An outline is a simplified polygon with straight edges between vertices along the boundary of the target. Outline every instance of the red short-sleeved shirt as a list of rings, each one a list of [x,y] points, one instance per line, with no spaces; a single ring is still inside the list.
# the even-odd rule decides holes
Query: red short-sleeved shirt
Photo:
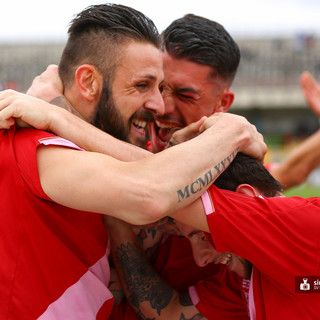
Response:
[[[17,130],[13,129],[0,131],[1,177],[0,189],[1,194],[0,209],[1,220],[0,229],[1,238],[0,245],[0,255],[1,259],[0,268],[0,319],[60,319],[106,319],[112,308],[113,298],[107,287],[110,274],[108,260],[108,239],[101,215],[69,209],[52,202],[44,193],[41,187],[38,174],[36,153],[38,145],[43,144],[63,145],[75,148],[71,143],[46,132],[30,129],[23,129]]]
[[[319,319],[320,299],[320,293],[295,293],[295,282],[297,276],[320,276],[320,198],[316,197],[307,199],[296,197],[289,198],[283,197],[272,198],[254,197],[219,189],[212,185],[204,207],[212,205],[211,211],[207,210],[207,217],[211,235],[217,250],[223,252],[230,252],[249,260],[253,265],[252,288],[253,299],[249,303],[249,309],[256,313],[256,319]]]

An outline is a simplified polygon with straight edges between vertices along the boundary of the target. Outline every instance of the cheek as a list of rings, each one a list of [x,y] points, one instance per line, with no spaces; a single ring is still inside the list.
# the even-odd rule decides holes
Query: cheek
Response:
[[[123,96],[116,99],[114,100],[115,106],[124,119],[128,120],[133,116],[135,112],[140,109],[141,105],[139,99],[132,97],[127,96]]]
[[[211,114],[209,108],[202,108],[202,106],[197,104],[191,104],[193,105],[187,104],[180,104],[178,109],[184,120],[184,121],[187,125],[197,121],[202,117],[205,116],[210,116]]]

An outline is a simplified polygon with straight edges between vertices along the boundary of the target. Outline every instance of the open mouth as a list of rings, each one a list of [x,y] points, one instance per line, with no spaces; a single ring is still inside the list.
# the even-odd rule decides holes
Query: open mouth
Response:
[[[163,142],[168,142],[174,132],[182,127],[181,124],[174,122],[167,122],[163,121],[155,120],[155,126],[158,138]]]
[[[230,263],[231,259],[231,254],[229,253],[227,253],[223,255],[222,258],[220,258],[217,262],[217,263],[227,265],[227,267]]]
[[[134,127],[135,127],[137,131],[144,135],[145,135],[147,125],[147,121],[140,119],[136,118],[134,119],[133,119],[132,123]]]

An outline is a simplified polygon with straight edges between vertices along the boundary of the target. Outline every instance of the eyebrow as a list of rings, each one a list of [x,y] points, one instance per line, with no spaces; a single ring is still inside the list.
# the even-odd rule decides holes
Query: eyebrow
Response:
[[[188,235],[188,237],[192,237],[194,235],[198,234],[202,232],[201,230],[193,230],[195,231],[191,231]]]
[[[183,93],[192,93],[198,95],[199,95],[199,92],[193,88],[189,87],[178,87],[174,90],[176,90],[176,92]]]
[[[157,77],[156,77],[153,75],[145,74],[147,75],[141,75],[142,78],[146,78],[155,82],[157,81]],[[160,83],[163,84],[165,80],[164,78],[163,78]]]

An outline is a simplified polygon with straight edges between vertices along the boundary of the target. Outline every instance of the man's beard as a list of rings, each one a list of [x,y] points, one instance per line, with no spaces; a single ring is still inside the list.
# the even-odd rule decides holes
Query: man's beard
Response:
[[[104,81],[103,87],[100,99],[97,106],[97,111],[95,117],[92,122],[93,125],[116,138],[124,141],[129,142],[129,130],[126,126],[122,117],[120,113],[117,109],[112,96],[111,91],[108,87],[108,84]]]

